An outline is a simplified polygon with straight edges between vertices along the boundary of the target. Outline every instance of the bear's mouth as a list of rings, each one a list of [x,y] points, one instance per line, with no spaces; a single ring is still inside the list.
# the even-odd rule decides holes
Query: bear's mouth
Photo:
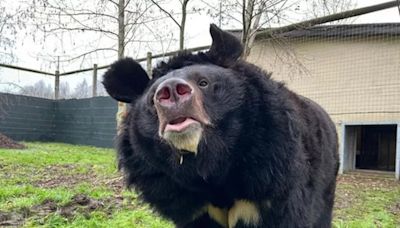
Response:
[[[171,120],[163,121],[161,123],[160,135],[164,140],[177,149],[182,153],[186,152],[190,152],[197,153],[197,148],[202,136],[203,128],[206,124],[206,122],[204,122],[199,119],[191,117],[183,116],[184,117],[172,118]]]
[[[164,132],[170,131],[175,132],[182,132],[186,130],[192,126],[190,125],[201,125],[201,123],[193,118],[189,117],[180,117],[169,121],[169,122],[165,127]]]

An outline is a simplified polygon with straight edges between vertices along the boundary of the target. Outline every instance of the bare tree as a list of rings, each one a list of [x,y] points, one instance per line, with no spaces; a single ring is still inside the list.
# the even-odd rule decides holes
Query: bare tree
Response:
[[[315,18],[319,17],[333,14],[337,13],[356,8],[356,1],[354,0],[307,0],[306,16],[307,18],[305,19],[309,19],[313,17]]]
[[[246,0],[243,0],[242,9],[242,43],[244,47],[243,56],[245,58],[250,54],[250,50],[252,46],[255,36],[256,32],[260,26],[260,20],[262,15],[267,7],[267,1],[248,0],[246,4]],[[282,2],[281,0],[277,0],[276,4]]]
[[[143,35],[148,29],[147,24],[161,19],[151,11],[153,4],[146,0],[100,0],[95,2],[91,1],[74,1],[52,0],[39,0],[35,6],[36,12],[35,20],[38,29],[42,30],[44,39],[51,38],[59,41],[58,50],[53,50],[53,52],[58,51],[58,56],[63,55],[65,51],[64,47],[64,43],[69,40],[76,49],[67,52],[80,50],[72,56],[68,53],[60,58],[60,62],[81,61],[81,65],[86,61],[98,58],[100,54],[103,60],[115,56],[119,59],[124,58],[127,49],[132,51],[131,56],[135,56],[143,43],[153,42]],[[123,104],[119,104],[118,109],[117,118],[118,126],[122,119],[127,107]],[[75,38],[77,36],[83,37],[86,42],[77,42]],[[56,57],[53,53],[53,62],[55,63]]]
[[[75,98],[87,98],[91,97],[91,89],[88,84],[85,78],[83,81],[76,86],[73,93],[72,92],[72,97]]]
[[[10,63],[15,61],[16,57],[14,53],[14,47],[16,43],[16,39],[17,35],[20,31],[26,27],[26,21],[30,16],[30,11],[29,7],[15,6],[17,7],[5,7],[9,4],[4,0],[0,0],[0,62],[5,63]]]
[[[231,12],[231,10],[235,10],[235,9],[239,8],[239,1],[219,1],[218,5],[212,5],[210,1],[206,0],[202,0],[202,3],[206,5],[207,11],[206,9],[206,13],[212,17],[217,19],[217,23],[220,28],[225,27],[232,24],[231,20],[239,22],[238,21],[237,19],[233,14],[229,13],[225,13],[227,12]]]
[[[188,4],[190,0],[181,0],[179,1],[181,6],[180,16],[180,20],[178,19],[176,14],[174,14],[173,10],[166,9],[168,8],[162,4],[166,3],[161,1],[155,0],[151,0],[152,3],[162,12],[168,16],[179,29],[179,50],[183,50],[184,48],[185,34],[185,30],[187,15],[188,14],[187,9]],[[167,1],[167,5],[171,5],[171,1]]]
[[[46,84],[43,80],[41,80],[32,85],[22,87],[21,94],[24,95],[38,97],[52,99],[54,96],[54,91],[51,85],[50,84]]]
[[[42,0],[38,0],[35,5],[35,14],[34,21],[38,30],[42,32],[42,40],[53,39],[58,45],[45,54],[52,57],[51,61],[55,62],[56,56],[60,56],[60,63],[66,62],[70,63],[74,61],[83,63],[87,62],[92,64],[91,60],[96,59],[115,56],[121,59],[125,54],[126,50],[136,51],[140,43],[147,42],[143,36],[145,28],[143,25],[152,20],[156,20],[156,18],[150,16],[149,11],[152,4],[145,0],[138,0],[134,1],[126,0],[113,1],[115,0],[84,1]],[[68,50],[69,45],[74,47]]]
[[[0,80],[0,92],[3,93],[20,93],[23,89],[23,87],[19,85],[18,84],[13,82]]]
[[[309,0],[305,1],[293,0],[233,0],[227,1],[222,4],[216,5],[211,4],[211,1],[203,0],[202,2],[209,8],[208,13],[218,19],[220,24],[230,24],[241,28],[242,33],[241,40],[244,47],[242,58],[247,58],[253,45],[254,39],[258,29],[265,28],[271,28],[272,25],[279,26],[282,22],[291,23],[291,19],[290,16],[297,13],[306,15],[306,19],[317,17],[347,10],[355,7],[354,0]]]
[[[62,99],[66,99],[71,98],[71,92],[69,83],[66,81],[62,82],[61,81],[59,88],[59,98]]]
[[[233,27],[241,27],[242,34],[241,39],[244,49],[242,58],[247,58],[250,52],[257,30],[263,27],[269,27],[272,23],[277,23],[285,11],[286,10],[293,6],[293,2],[289,2],[288,0],[237,0],[227,1],[231,3],[220,4],[216,6],[205,0],[202,1],[209,8],[208,13],[218,19],[220,24],[230,24],[235,26]]]
[[[103,85],[100,81],[97,81],[97,96],[108,96],[108,95]],[[91,90],[93,89],[91,88],[90,88]]]
[[[14,16],[6,12],[6,8],[4,7],[0,7],[0,46],[2,47],[0,51],[0,60],[3,62],[12,62],[14,55],[11,48],[15,45],[15,40],[10,37],[14,35],[16,31],[16,30],[13,25],[12,27],[10,21],[12,18]],[[0,1],[0,5],[3,5],[1,0]]]

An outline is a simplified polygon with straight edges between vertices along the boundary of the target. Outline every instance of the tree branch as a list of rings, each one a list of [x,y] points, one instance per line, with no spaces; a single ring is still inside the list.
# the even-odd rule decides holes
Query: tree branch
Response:
[[[51,5],[49,7],[55,10],[57,10],[65,14],[65,16],[67,16],[71,18],[74,22],[83,27],[84,28],[73,28],[63,27],[59,25],[59,27],[54,30],[61,30],[63,29],[68,31],[79,30],[84,30],[100,32],[111,34],[115,36],[117,36],[119,35],[111,31],[105,30],[99,27],[100,28],[94,28],[85,24],[80,20],[76,18],[76,13],[72,13],[67,10],[70,10],[66,7],[64,8],[60,6],[55,6]],[[74,11],[85,11],[83,10],[71,10]],[[51,29],[47,31],[50,32],[53,30]],[[55,23],[58,24],[60,23]]]
[[[107,0],[116,6],[118,7],[118,3],[112,0]]]
[[[70,62],[86,56],[97,52],[104,51],[113,51],[117,52],[118,51],[114,48],[99,48],[92,50],[73,57],[72,58],[60,60],[60,62]]]
[[[179,28],[181,27],[180,23],[173,17],[173,15],[159,5],[155,0],[151,0],[151,2],[155,5],[163,12],[168,15]]]
[[[118,18],[108,14],[100,13],[92,11],[86,11],[88,12],[74,13],[69,13],[71,12],[61,14],[57,13],[47,13],[47,15],[52,16],[65,16],[70,17],[71,15],[76,16],[89,16],[93,15],[99,17],[108,17],[112,19],[117,20]]]
[[[61,30],[68,31],[88,31],[99,32],[109,34],[116,36],[118,36],[117,34],[111,31],[104,30],[100,28],[81,27],[75,27],[71,28],[65,27],[57,27],[59,28],[45,29],[41,29],[42,31],[50,33],[58,31],[63,31]]]
[[[16,87],[22,90],[23,90],[25,89],[21,86],[15,83],[11,82],[0,82],[1,85],[11,85]]]
[[[261,38],[269,38],[273,34],[282,33],[292,31],[299,28],[306,28],[315,25],[348,18],[365,14],[398,6],[398,1],[396,0],[395,1],[387,2],[375,5],[365,7],[346,11],[338,13],[317,18],[300,22],[277,28],[258,32],[257,35]]]
[[[125,5],[124,7],[124,11],[126,9],[129,4],[131,0],[128,0]]]

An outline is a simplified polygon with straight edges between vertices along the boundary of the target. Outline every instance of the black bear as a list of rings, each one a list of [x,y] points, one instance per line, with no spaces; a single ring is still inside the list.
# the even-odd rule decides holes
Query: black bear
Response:
[[[110,95],[116,100],[130,104],[128,113],[124,121],[122,131],[117,140],[117,145],[119,165],[126,175],[127,184],[135,188],[144,200],[163,216],[173,221],[177,227],[330,227],[338,166],[337,139],[335,126],[325,111],[314,102],[291,91],[282,83],[274,81],[269,74],[257,67],[240,59],[242,48],[239,39],[211,24],[212,45],[207,52],[191,53],[183,52],[154,68],[151,80],[137,61],[127,58],[115,62],[105,74],[103,84]]]

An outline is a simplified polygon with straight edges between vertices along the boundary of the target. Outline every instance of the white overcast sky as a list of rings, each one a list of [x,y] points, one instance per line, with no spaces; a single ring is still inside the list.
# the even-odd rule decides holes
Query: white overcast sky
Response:
[[[29,38],[22,38],[24,42],[17,42],[16,51],[18,61],[13,64],[17,65],[51,72],[55,72],[55,65],[51,65],[44,63],[41,59],[37,57],[37,53],[44,52],[41,45],[38,45]],[[211,40],[208,33],[209,25],[213,20],[208,15],[204,14],[202,15],[192,15],[188,17],[186,32],[187,41],[185,46],[188,48],[210,44]],[[36,74],[25,73],[20,71],[10,70],[2,68],[0,71],[0,82],[12,81],[22,86],[24,85],[31,84],[41,79],[45,80],[48,83],[53,83],[54,78],[40,76]],[[396,22],[400,23],[399,8],[392,8],[390,9],[381,11],[357,17],[353,23],[373,23]],[[71,85],[72,90],[75,84],[85,78],[90,82],[90,73],[66,77],[61,80],[67,80]],[[357,8],[372,5],[389,1],[390,0],[357,0]],[[63,65],[61,71],[66,71],[78,69],[83,66],[76,64],[72,64],[70,65]],[[99,65],[109,64],[112,60],[108,59],[104,59],[103,61],[97,59]],[[77,43],[85,43],[86,39],[85,37],[77,38]],[[295,15],[293,17],[293,22],[297,22],[302,19]],[[140,53],[135,57],[141,57],[144,55]],[[18,4],[18,1],[10,1],[14,4]],[[146,50],[142,50],[142,53],[146,53]],[[82,67],[89,67],[86,65]]]

